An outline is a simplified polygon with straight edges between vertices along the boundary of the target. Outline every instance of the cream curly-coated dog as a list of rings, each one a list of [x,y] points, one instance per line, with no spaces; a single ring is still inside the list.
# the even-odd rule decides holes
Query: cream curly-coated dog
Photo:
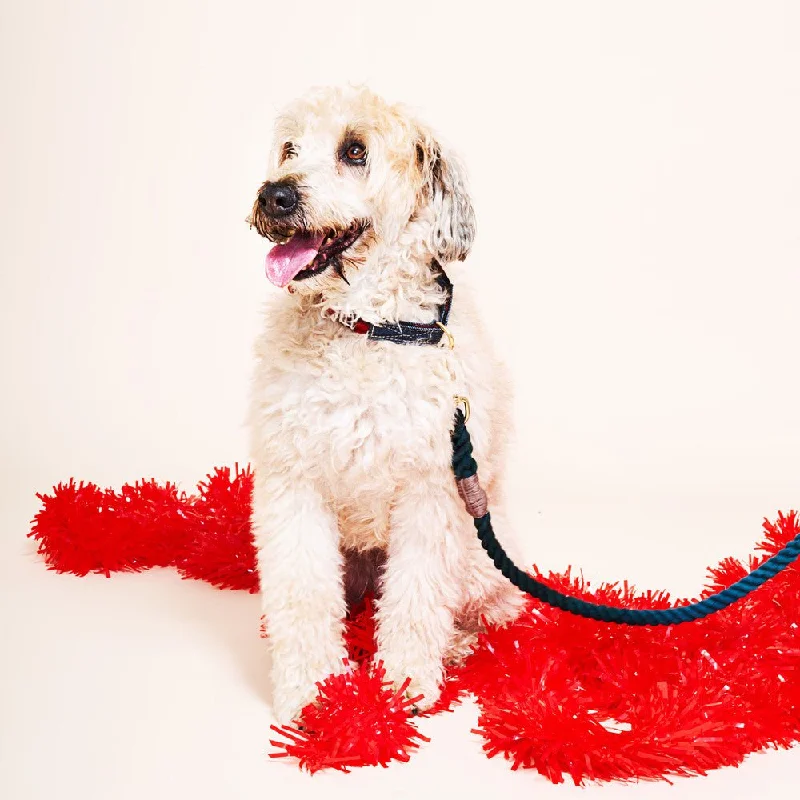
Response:
[[[316,696],[316,682],[348,668],[342,630],[346,607],[366,591],[376,592],[378,656],[396,686],[411,678],[410,695],[422,695],[420,710],[437,700],[445,660],[463,656],[482,619],[498,624],[512,620],[521,606],[521,595],[504,580],[481,548],[453,480],[450,437],[457,395],[471,399],[470,432],[499,537],[507,532],[502,506],[502,463],[509,426],[510,386],[484,332],[474,302],[450,266],[467,258],[474,236],[474,216],[462,166],[428,129],[403,110],[360,88],[315,90],[289,107],[279,118],[267,178],[254,205],[251,223],[275,244],[267,256],[266,274],[275,285],[287,288],[266,311],[264,333],[259,339],[250,419],[255,480],[253,522],[272,663],[274,710],[280,722],[290,721]],[[372,324],[402,330],[398,323],[435,323],[447,298],[441,271],[446,270],[455,285],[447,328],[456,344],[409,343],[361,334]]]

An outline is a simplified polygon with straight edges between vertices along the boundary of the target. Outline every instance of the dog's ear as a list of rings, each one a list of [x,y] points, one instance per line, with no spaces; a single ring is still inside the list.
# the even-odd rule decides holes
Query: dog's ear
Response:
[[[475,217],[472,202],[468,191],[465,168],[458,158],[450,153],[444,152],[440,144],[428,131],[421,130],[416,146],[417,161],[423,176],[423,191],[427,202],[433,211],[434,218],[431,230],[429,244],[434,255],[444,263],[465,259],[471,250],[475,234]]]

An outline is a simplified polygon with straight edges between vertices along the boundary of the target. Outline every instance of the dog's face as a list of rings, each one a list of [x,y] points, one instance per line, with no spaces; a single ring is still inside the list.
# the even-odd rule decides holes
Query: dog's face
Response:
[[[474,216],[460,163],[444,155],[433,136],[398,107],[391,106],[365,89],[319,89],[290,106],[278,120],[267,180],[260,188],[250,220],[260,234],[276,242],[267,258],[267,275],[273,283],[300,291],[324,292],[343,280],[351,269],[369,269],[370,256],[377,248],[415,250],[445,263],[467,257],[474,235]]]

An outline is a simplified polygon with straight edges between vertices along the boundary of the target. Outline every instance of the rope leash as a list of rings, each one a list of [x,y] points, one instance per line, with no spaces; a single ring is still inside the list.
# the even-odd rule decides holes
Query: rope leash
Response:
[[[684,606],[666,609],[633,609],[614,607],[590,602],[564,594],[550,587],[519,569],[508,556],[496,538],[492,526],[485,495],[477,480],[478,467],[472,455],[473,449],[464,412],[459,408],[456,412],[452,440],[453,450],[452,465],[460,494],[468,511],[472,516],[479,540],[497,568],[513,585],[529,595],[561,610],[590,619],[611,623],[639,626],[650,625],[671,625],[698,620],[720,611],[746,596],[792,564],[800,555],[800,533],[781,550],[752,572],[729,587],[703,600]]]

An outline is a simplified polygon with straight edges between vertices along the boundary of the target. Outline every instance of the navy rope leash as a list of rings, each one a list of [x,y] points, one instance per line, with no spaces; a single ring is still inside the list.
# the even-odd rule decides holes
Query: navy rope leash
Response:
[[[492,528],[490,514],[487,510],[481,517],[473,517],[479,540],[497,568],[513,585],[529,595],[559,609],[576,615],[603,622],[638,626],[649,625],[669,625],[698,620],[720,611],[746,596],[792,564],[800,555],[800,534],[758,568],[729,587],[705,599],[685,606],[666,609],[632,609],[608,606],[590,602],[564,594],[548,586],[519,569],[510,559],[496,538]],[[464,413],[458,408],[452,435],[453,454],[452,466],[456,478],[459,482],[476,476],[478,467],[472,456],[473,450]]]

